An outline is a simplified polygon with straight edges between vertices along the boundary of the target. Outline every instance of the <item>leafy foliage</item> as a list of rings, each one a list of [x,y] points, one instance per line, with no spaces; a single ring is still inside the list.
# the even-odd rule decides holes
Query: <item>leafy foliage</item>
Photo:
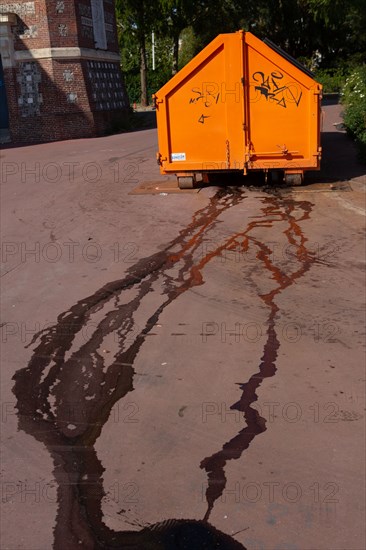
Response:
[[[323,85],[323,93],[340,93],[342,90],[346,80],[347,74],[343,68],[336,69],[322,69],[315,71],[315,77],[318,82]]]
[[[362,159],[366,162],[366,65],[363,65],[352,72],[352,73],[347,79],[342,92],[342,101],[345,106],[344,115],[344,121],[348,131],[355,140],[359,147]]]
[[[139,57],[141,96],[141,103],[146,106],[148,102],[147,93],[147,71],[146,48],[146,37],[148,29],[154,24],[156,17],[154,9],[154,5],[146,0],[116,0],[116,11],[119,34],[119,42],[123,49],[127,41],[132,50],[137,47]]]
[[[143,0],[117,0],[117,13],[122,60],[122,67],[126,76],[127,88],[133,81],[135,99],[143,82],[142,67],[145,58],[146,72],[146,85],[150,92],[155,91],[219,33],[235,31],[241,29],[251,31],[260,38],[267,37],[295,57],[308,61],[309,66],[319,70],[320,77],[329,88],[338,90],[342,84],[343,75],[366,60],[366,0],[245,0],[156,0],[153,4]],[[151,31],[156,35],[156,69],[152,72],[151,59]]]

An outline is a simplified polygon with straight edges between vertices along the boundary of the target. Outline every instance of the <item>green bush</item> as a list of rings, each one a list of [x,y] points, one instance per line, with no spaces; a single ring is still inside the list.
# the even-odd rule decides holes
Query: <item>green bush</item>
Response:
[[[139,104],[141,99],[141,95],[140,74],[135,72],[124,72],[124,77],[126,89],[129,99],[131,105],[135,104],[133,103]],[[165,75],[162,71],[150,71],[148,74],[148,91],[147,89],[149,105],[152,103],[152,95],[168,81],[171,75],[165,71]]]
[[[139,103],[141,94],[140,79],[140,74],[133,71],[125,72],[124,73],[124,78],[127,94],[131,105],[134,103]]]
[[[340,93],[346,81],[346,72],[342,69],[318,69],[315,73],[315,78],[323,87],[323,93]]]
[[[345,125],[349,133],[355,140],[359,147],[362,160],[366,162],[366,65],[359,67],[353,71],[346,81],[341,94],[342,102],[345,108],[343,116]]]

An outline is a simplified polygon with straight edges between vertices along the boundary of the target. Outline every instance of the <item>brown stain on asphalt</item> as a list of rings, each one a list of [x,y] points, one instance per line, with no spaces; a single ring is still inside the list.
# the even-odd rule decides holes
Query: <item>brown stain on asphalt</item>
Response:
[[[310,267],[314,259],[306,248],[306,241],[299,224],[310,217],[311,203],[271,197],[263,199],[262,215],[248,224],[244,231],[236,233],[202,259],[194,260],[194,254],[202,244],[207,232],[215,226],[221,213],[245,200],[244,193],[227,189],[218,192],[206,207],[197,212],[189,225],[163,250],[139,261],[129,268],[124,278],[107,284],[92,295],[81,300],[59,316],[56,324],[35,336],[31,344],[37,344],[28,365],[14,375],[14,391],[17,401],[19,428],[45,444],[54,462],[54,473],[57,483],[58,508],[54,533],[55,550],[127,548],[139,550],[208,549],[234,550],[245,548],[231,537],[215,529],[208,521],[213,505],[226,486],[225,467],[227,460],[238,459],[256,436],[266,430],[265,421],[250,405],[257,400],[256,391],[263,379],[275,375],[275,363],[279,346],[275,328],[278,307],[275,303],[276,296],[302,276]],[[240,384],[242,395],[232,408],[242,411],[248,426],[215,454],[200,463],[208,474],[207,511],[203,521],[170,519],[137,531],[115,532],[103,523],[102,500],[105,496],[103,485],[103,467],[95,452],[94,445],[115,404],[133,390],[134,361],[146,339],[166,307],[187,290],[204,282],[202,271],[210,260],[239,244],[244,250],[251,244],[258,248],[257,257],[277,285],[269,294],[259,296],[269,308],[267,339],[258,372],[252,375],[248,382]],[[288,226],[285,232],[289,242],[295,246],[300,269],[287,276],[271,263],[269,249],[249,233],[256,227],[272,228],[276,221],[287,222]],[[127,337],[134,327],[133,316],[161,276],[165,290],[165,299],[147,321],[144,327],[130,344]],[[91,318],[107,304],[110,308],[89,338],[67,358],[76,337]],[[100,350],[104,337],[113,333],[119,336],[119,348],[107,368]],[[137,294],[127,303],[123,303],[122,294],[132,288]],[[174,277],[169,273],[174,265],[178,270]],[[80,409],[73,406],[80,402]]]
[[[265,378],[273,377],[276,372],[276,361],[280,343],[277,337],[276,328],[276,317],[279,309],[275,302],[276,296],[293,284],[308,271],[317,258],[306,247],[307,239],[301,229],[299,223],[310,218],[312,204],[306,201],[282,201],[284,211],[278,211],[278,202],[268,199],[269,206],[263,209],[264,217],[277,215],[277,218],[273,218],[270,225],[264,226],[272,228],[275,221],[285,221],[289,225],[284,232],[290,244],[296,248],[296,256],[299,266],[297,270],[290,274],[284,273],[272,263],[271,256],[272,251],[262,242],[255,238],[251,238],[249,234],[254,228],[265,225],[260,220],[251,222],[246,230],[242,235],[245,239],[242,243],[244,250],[248,249],[250,239],[257,248],[257,258],[262,262],[265,269],[277,285],[271,292],[259,296],[269,309],[267,337],[258,371],[252,375],[248,382],[239,384],[242,393],[239,401],[232,405],[231,409],[242,412],[247,425],[233,438],[225,444],[220,451],[202,460],[200,467],[208,473],[208,486],[206,492],[206,498],[208,507],[203,520],[208,521],[216,500],[222,496],[226,486],[225,465],[230,460],[238,460],[256,436],[266,431],[266,420],[251,405],[257,401],[257,390]],[[296,218],[298,211],[300,216]]]
[[[242,545],[206,522],[194,520],[167,520],[138,531],[114,532],[103,523],[102,500],[105,496],[103,485],[103,467],[95,452],[94,445],[115,404],[133,390],[134,361],[146,337],[158,321],[160,315],[168,305],[193,284],[193,280],[185,281],[185,274],[194,265],[193,254],[202,243],[206,229],[214,227],[218,217],[229,207],[238,203],[245,197],[240,193],[219,192],[206,207],[197,212],[189,225],[163,250],[139,261],[128,270],[125,278],[107,284],[92,295],[79,301],[67,311],[58,316],[57,324],[35,335],[30,345],[39,341],[26,368],[19,370],[14,376],[15,384],[13,390],[17,399],[18,427],[45,444],[54,462],[54,475],[58,484],[57,495],[58,508],[54,533],[54,546],[55,550],[126,548],[140,550],[214,548],[225,550],[244,549]],[[134,326],[133,315],[161,275],[164,279],[165,300],[148,319],[143,329],[129,345],[127,336]],[[77,335],[106,304],[111,306],[89,339],[67,358]],[[99,351],[104,338],[111,333],[118,334],[119,349],[109,367],[105,368],[105,358]],[[185,252],[178,258],[183,260],[175,279],[166,273],[179,261],[174,256],[176,248]],[[134,288],[137,293],[127,304],[120,301],[123,292]],[[81,404],[75,410],[75,403]]]

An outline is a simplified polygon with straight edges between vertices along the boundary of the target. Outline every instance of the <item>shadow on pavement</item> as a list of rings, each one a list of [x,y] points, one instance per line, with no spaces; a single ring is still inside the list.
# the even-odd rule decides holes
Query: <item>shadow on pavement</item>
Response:
[[[321,137],[322,153],[321,170],[317,172],[308,172],[305,181],[312,182],[330,182],[345,181],[359,177],[366,176],[366,166],[361,164],[358,158],[358,152],[355,144],[344,131],[335,131],[333,132],[323,132]]]
[[[340,94],[336,93],[332,94],[325,94],[322,99],[321,103],[322,107],[325,107],[331,105],[337,105],[340,101]]]
[[[335,128],[334,131],[323,132],[321,136],[322,156],[320,171],[311,171],[305,172],[305,178],[302,187],[313,184],[345,182],[357,178],[363,177],[366,183],[366,165],[363,165],[358,159],[358,151],[355,144],[345,131],[340,131]],[[231,174],[214,174],[210,175],[210,181],[211,185],[237,186],[256,187],[267,187],[267,185],[275,187],[286,187],[284,182],[280,182],[272,183],[269,175],[268,182],[265,179],[264,173],[253,172],[244,177],[240,172],[235,172]]]
[[[96,136],[88,138],[80,138],[81,139],[102,139],[111,135],[124,134],[157,128],[156,117],[156,111],[142,111],[140,112],[133,112],[130,116],[128,123],[125,128],[118,128],[118,124],[114,131],[107,132],[105,135]],[[9,149],[18,148],[41,145],[47,143],[63,143],[69,140],[66,139],[64,140],[53,140],[25,143],[21,143],[5,141],[0,143],[0,151],[3,149]],[[74,139],[80,139],[78,138],[71,138]]]
[[[142,111],[140,112],[134,112],[133,117],[135,124],[135,128],[131,131],[136,131],[150,129],[157,128],[156,115],[156,111]]]

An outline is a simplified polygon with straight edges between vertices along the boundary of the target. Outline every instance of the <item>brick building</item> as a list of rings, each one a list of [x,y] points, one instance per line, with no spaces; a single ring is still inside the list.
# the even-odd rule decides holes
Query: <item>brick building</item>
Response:
[[[10,138],[14,143],[48,141],[101,135],[118,124],[126,115],[129,106],[120,68],[114,0],[41,0],[12,2],[0,0],[0,130],[9,129]]]

